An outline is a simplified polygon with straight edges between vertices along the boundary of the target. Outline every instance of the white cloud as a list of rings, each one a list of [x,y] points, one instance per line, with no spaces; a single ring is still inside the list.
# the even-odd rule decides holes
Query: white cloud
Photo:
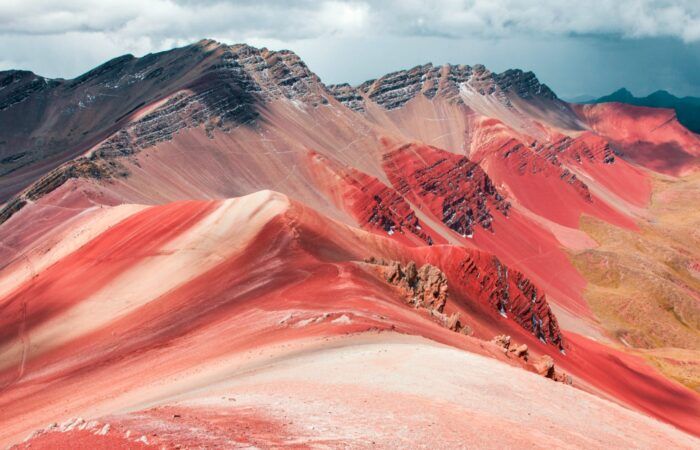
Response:
[[[332,1],[322,3],[318,11],[311,15],[313,20],[317,22],[319,26],[317,32],[322,34],[328,30],[334,30],[338,33],[343,34],[351,34],[361,32],[365,32],[369,23],[370,8],[368,4],[364,3]]]
[[[115,39],[136,40],[145,36],[155,42],[175,38],[189,39],[193,36],[224,34],[280,39],[318,38],[328,35],[359,35],[388,33],[401,35],[472,36],[501,37],[519,33],[538,35],[611,34],[629,38],[646,37],[675,37],[689,42],[700,40],[700,0],[461,0],[303,1],[246,0],[240,1],[212,0],[201,1],[181,0],[33,0],[3,0],[0,4],[0,34],[34,34],[53,35],[68,32],[101,32],[111,34]]]

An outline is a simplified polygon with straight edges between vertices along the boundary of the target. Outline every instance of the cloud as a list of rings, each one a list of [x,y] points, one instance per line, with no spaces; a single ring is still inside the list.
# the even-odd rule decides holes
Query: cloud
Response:
[[[232,35],[244,38],[309,39],[325,36],[383,34],[408,35],[506,37],[516,33],[532,35],[614,35],[626,38],[657,37],[673,37],[687,42],[700,41],[700,2],[693,0],[444,0],[321,1],[228,0],[96,0],[3,0],[0,4],[0,34],[19,34],[55,35],[69,32],[106,33],[115,39],[136,41],[145,37],[157,43],[167,39],[190,39],[194,36]]]
[[[570,35],[613,35],[625,38],[660,37],[678,38],[688,42],[700,40],[700,3],[696,0],[545,0],[534,1],[522,0],[450,0],[439,2],[409,0],[382,3],[388,10],[392,9],[398,13],[387,22],[395,32],[410,33],[420,31],[424,34],[442,35],[447,34],[460,37],[471,35],[490,37],[505,37],[514,34],[545,36]]]
[[[362,32],[370,10],[369,4],[359,2],[337,1],[308,2],[304,1],[282,3],[268,0],[254,1],[205,1],[201,2],[170,0],[102,0],[98,1],[78,0],[37,0],[30,2],[21,0],[3,0],[0,4],[0,35],[59,35],[70,32],[101,32],[125,41],[146,37],[156,42],[167,39],[182,39],[189,40],[194,36],[224,34],[231,34],[243,37],[265,37],[281,39],[300,39],[331,35]]]

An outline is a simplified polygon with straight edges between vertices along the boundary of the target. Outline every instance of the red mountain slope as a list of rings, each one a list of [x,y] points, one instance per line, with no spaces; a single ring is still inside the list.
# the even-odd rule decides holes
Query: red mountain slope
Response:
[[[29,74],[0,93],[0,114],[25,128],[25,136],[0,126],[0,140],[21,147],[38,135],[57,146],[46,159],[2,149],[4,204],[0,210],[0,406],[0,444],[52,448],[211,446],[392,447],[417,443],[439,447],[549,445],[560,447],[651,446],[697,447],[700,395],[692,388],[700,373],[694,370],[700,281],[689,268],[700,259],[700,243],[693,231],[700,220],[686,204],[696,190],[698,138],[669,118],[652,131],[662,112],[606,105],[579,107],[562,102],[530,73],[514,70],[495,75],[482,66],[420,66],[356,86],[325,86],[295,54],[205,41],[172,52],[115,60],[75,80],[34,83]],[[21,119],[29,110],[45,116],[75,111],[66,124]],[[99,94],[107,89],[129,99],[127,106],[114,104]],[[683,376],[658,354],[672,350]],[[650,283],[665,287],[669,298],[648,295]],[[0,83],[19,74],[0,73]],[[654,304],[669,314],[652,314]]]

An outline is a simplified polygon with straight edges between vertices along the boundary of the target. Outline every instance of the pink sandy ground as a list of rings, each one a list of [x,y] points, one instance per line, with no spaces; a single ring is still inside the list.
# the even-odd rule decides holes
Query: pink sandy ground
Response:
[[[381,333],[309,340],[252,351],[238,357],[209,361],[174,378],[169,377],[126,394],[133,402],[127,410],[101,417],[83,430],[51,431],[38,434],[29,442],[32,448],[84,448],[95,445],[105,448],[221,447],[366,448],[575,448],[650,447],[698,448],[699,441],[669,426],[579,390],[485,357],[414,337],[389,333]],[[109,423],[109,431],[103,435],[98,434]],[[29,448],[25,443],[16,448]]]

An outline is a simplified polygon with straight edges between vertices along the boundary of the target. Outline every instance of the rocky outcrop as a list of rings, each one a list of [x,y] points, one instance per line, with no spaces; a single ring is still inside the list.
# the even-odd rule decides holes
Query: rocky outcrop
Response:
[[[563,351],[563,341],[557,320],[548,303],[545,294],[538,289],[525,275],[502,264],[499,259],[494,256],[481,253],[465,254],[465,256],[450,273],[455,273],[456,277],[455,281],[467,296],[477,299],[489,305],[504,318],[513,320],[544,343],[552,345]]]
[[[557,320],[550,308],[545,295],[528,279],[520,272],[512,270],[505,266],[494,256],[477,252],[473,253],[465,251],[465,256],[453,266],[449,265],[445,269],[447,273],[430,264],[426,264],[419,269],[413,261],[405,264],[395,261],[372,257],[365,260],[379,271],[385,281],[401,289],[408,304],[418,308],[425,308],[434,313],[446,327],[457,330],[464,328],[459,316],[448,317],[443,314],[446,305],[450,299],[448,292],[448,274],[455,291],[463,298],[488,305],[505,318],[515,322],[546,344],[552,345],[563,352],[564,344]]]
[[[409,70],[400,71],[388,74],[377,80],[371,80],[364,83],[357,89],[373,102],[388,110],[395,109],[400,107],[420,93],[427,81],[433,79],[437,70],[430,64],[421,66],[417,66]],[[434,80],[430,86],[433,86]]]
[[[554,361],[549,355],[543,355],[539,360],[534,363],[535,370],[541,375],[552,380],[570,385],[573,384],[573,380],[571,376],[566,373],[556,369]]]
[[[533,140],[528,146],[517,140],[512,138],[500,145],[501,157],[506,160],[509,167],[520,175],[532,174],[547,177],[557,177],[570,186],[588,203],[593,201],[588,185],[582,181],[568,168],[561,161],[561,157],[569,158],[563,153],[569,148],[568,137],[552,144],[544,144]],[[572,154],[573,160],[581,156],[580,151]]]
[[[615,157],[623,154],[612,148],[609,142],[593,134],[585,134],[580,137],[574,138],[567,136],[562,137],[551,145],[557,153],[563,154],[567,159],[572,160],[580,164],[584,162],[611,164],[615,164]]]
[[[586,163],[593,163],[614,164],[615,160],[615,156],[621,154],[613,149],[607,141],[593,134],[585,134],[581,136],[574,138],[567,136],[562,136],[550,143],[542,143],[534,141],[529,145],[536,153],[540,155],[553,165],[558,167],[562,167],[562,162],[574,162],[578,164]]]
[[[230,84],[218,83],[197,94],[180,93],[171,98],[161,107],[118,132],[98,147],[94,152],[95,156],[106,158],[132,155],[141,150],[170,139],[181,129],[196,127],[204,124],[209,134],[215,128],[226,130],[233,125],[250,123],[256,118],[257,114],[252,106],[254,102],[250,94],[245,92],[244,87],[236,87]]]
[[[358,112],[364,112],[365,110],[364,98],[359,94],[359,90],[346,83],[342,84],[328,85],[326,87],[331,96],[348,108]]]
[[[484,96],[495,95],[502,103],[510,105],[509,96],[515,96],[525,99],[540,98],[548,100],[557,100],[556,95],[545,85],[539,82],[534,73],[515,69],[511,69],[499,74],[489,71],[482,65],[471,66],[446,64],[442,66],[434,66],[430,63],[388,74],[376,80],[369,80],[354,88],[346,84],[329,86],[329,91],[336,99],[355,111],[365,111],[364,98],[387,110],[393,110],[401,107],[420,94],[429,99],[439,96],[451,101],[460,101],[459,94],[462,85],[469,86],[469,90]]]
[[[376,178],[353,168],[345,167],[339,163],[310,150],[309,154],[314,172],[318,179],[318,184],[321,189],[328,189],[329,184],[334,185],[332,190],[341,189],[343,198],[338,206],[349,212],[358,222],[362,227],[381,231],[395,237],[409,233],[415,236],[428,245],[433,245],[433,238],[422,226],[410,204],[393,189],[387,186]]]
[[[509,69],[502,73],[498,74],[491,74],[496,85],[503,91],[511,92],[524,99],[528,99],[537,97],[556,101],[557,97],[554,93],[547,85],[540,83],[534,73],[530,71],[526,72],[519,69]]]
[[[391,205],[399,203],[403,206],[402,198],[393,192],[389,192],[388,187],[381,192],[372,196],[371,203],[371,208],[369,212],[369,217],[365,220],[369,224],[375,225],[391,235],[398,231],[406,228],[425,239],[430,245],[432,242],[431,238],[420,231],[420,226],[414,213],[410,212],[407,216],[400,218]]]
[[[287,50],[276,52],[244,45],[225,46],[211,41],[203,41],[199,45],[216,55],[195,80],[184,86],[183,90],[174,95],[163,105],[139,120],[130,124],[107,140],[96,152],[100,155],[123,156],[135,153],[139,150],[169,139],[179,130],[204,125],[210,134],[216,127],[225,131],[234,126],[253,123],[257,117],[256,103],[283,98],[302,101],[313,106],[328,103],[321,93],[320,81],[294,53]]]
[[[380,258],[370,257],[364,261],[376,269],[385,281],[401,290],[406,303],[418,309],[425,310],[443,326],[453,331],[471,335],[471,329],[460,321],[460,313],[454,313],[449,316],[443,313],[449,298],[447,277],[439,268],[430,264],[426,264],[418,268],[415,262],[411,261],[406,264]]]
[[[519,359],[525,366],[530,368],[543,377],[551,379],[555,381],[571,385],[573,381],[571,376],[555,368],[554,360],[548,355],[544,355],[540,357],[533,357],[530,353],[527,345],[523,344],[518,345],[512,342],[510,336],[506,335],[497,335],[490,341],[503,350],[507,356]]]
[[[90,157],[82,157],[69,162],[50,172],[33,184],[26,190],[12,199],[0,209],[0,225],[6,221],[25,206],[30,201],[35,201],[58,188],[70,179],[81,178],[87,178],[97,180],[103,180],[115,177],[126,177],[129,173],[124,165],[117,160],[100,158],[94,155]]]
[[[10,70],[11,71],[0,72],[0,111],[5,110],[28,99],[33,95],[42,91],[50,89],[58,85],[58,82],[38,76],[31,72],[25,71]]]
[[[90,178],[98,180],[110,178],[116,176],[127,176],[128,172],[119,162],[112,160],[102,160],[94,157],[90,158],[83,157],[75,160],[51,172],[34,184],[24,194],[25,197],[33,201],[37,200],[44,195],[50,193],[71,178]]]
[[[447,300],[448,292],[447,280],[444,274],[437,267],[427,264],[418,268],[413,260],[404,266],[396,261],[391,261],[386,264],[385,277],[386,281],[405,290],[409,293],[409,303],[417,307],[422,307],[442,313]],[[383,264],[382,260],[370,260],[368,262],[375,262],[379,264]]]
[[[375,226],[382,229],[390,235],[397,233],[402,233],[406,230],[415,235],[429,245],[433,245],[433,238],[421,227],[420,223],[412,209],[405,200],[392,189],[385,187],[380,187],[378,192],[372,195],[368,202],[365,211],[365,223]],[[364,187],[371,187],[370,183]]]
[[[476,226],[494,232],[492,210],[498,211],[504,217],[508,215],[510,204],[496,189],[488,176],[479,166],[463,156],[456,155],[436,148],[422,145],[408,144],[384,155],[384,169],[392,183],[400,194],[411,199],[414,203],[428,205],[431,212],[451,229],[465,237],[472,237]]]
[[[23,196],[19,196],[12,199],[3,206],[0,210],[0,225],[6,221],[13,215],[20,210],[27,204],[27,200]]]
[[[327,92],[318,78],[295,53],[288,50],[272,51],[265,48],[259,49],[243,44],[228,46],[216,43],[220,47],[225,49],[222,58],[227,64],[236,69],[240,68],[257,84],[259,95],[266,101],[283,98],[300,101],[313,107],[329,103],[325,96]]]

